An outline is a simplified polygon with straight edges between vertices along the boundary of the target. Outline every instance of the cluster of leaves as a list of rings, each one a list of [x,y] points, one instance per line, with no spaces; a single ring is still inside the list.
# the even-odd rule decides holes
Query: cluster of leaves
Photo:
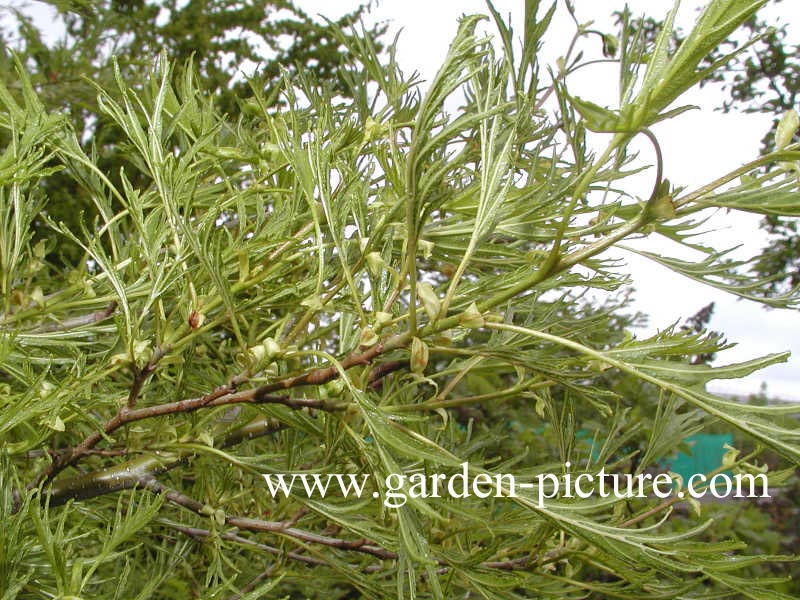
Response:
[[[798,110],[800,93],[800,45],[789,43],[786,23],[774,25],[754,16],[744,24],[751,37],[758,40],[747,54],[718,73],[712,80],[722,83],[730,98],[721,104],[724,112],[737,111],[770,113],[774,115],[772,127],[764,136],[763,145],[765,153],[775,148],[775,134],[782,116],[788,112]],[[797,231],[798,223],[796,218],[777,215],[767,215],[762,221],[762,228],[770,234],[770,241],[755,269],[762,277],[782,272],[782,277],[776,279],[770,288],[774,291],[800,286],[800,236]],[[736,45],[735,41],[730,40],[725,43],[728,47]]]
[[[781,118],[791,111],[797,111],[800,104],[800,45],[791,42],[787,24],[780,21],[774,23],[754,14],[744,23],[740,31],[721,42],[719,46],[711,50],[705,60],[712,63],[733,50],[740,49],[741,55],[709,74],[703,84],[718,83],[727,97],[719,107],[725,112],[766,113],[773,115],[772,125],[763,138],[762,151],[766,153],[775,149],[776,134]],[[780,292],[800,286],[800,238],[797,218],[793,216],[767,215],[762,220],[762,227],[771,237],[755,267],[759,277],[773,277],[769,292]],[[664,24],[658,19],[647,17],[639,20],[637,26],[647,39],[654,39]],[[681,32],[673,32],[671,45],[677,49],[685,37]],[[777,5],[782,0],[772,0],[772,4]],[[793,140],[799,140],[795,131]]]
[[[97,85],[109,90],[116,85],[110,57],[117,56],[120,72],[127,81],[142,81],[147,77],[153,57],[164,51],[180,73],[186,64],[221,113],[226,114],[232,123],[240,117],[242,101],[252,96],[251,86],[255,86],[274,103],[282,76],[294,77],[300,69],[312,71],[317,79],[341,94],[347,88],[338,71],[346,47],[340,40],[348,25],[359,21],[367,8],[363,5],[334,22],[321,23],[288,0],[197,0],[183,1],[105,0],[101,2],[66,2],[55,0],[51,3],[65,32],[55,44],[47,44],[32,18],[22,10],[6,7],[0,15],[10,17],[0,35],[0,74],[6,82],[16,80],[15,68],[8,49],[25,57],[26,72],[47,110],[67,113],[83,148],[119,187],[117,176],[125,161],[123,149],[127,139],[123,130],[97,105]],[[82,213],[88,223],[96,214],[93,200],[70,177],[56,175],[42,182],[51,201],[48,211],[51,217],[77,230]],[[345,37],[368,36],[379,49],[384,26],[378,26],[366,31],[348,33]],[[80,258],[80,249],[66,241],[59,250],[70,265]],[[145,185],[129,172],[133,185]],[[243,73],[254,73],[248,83]]]
[[[670,519],[678,495],[668,500],[558,497],[540,506],[537,475],[597,472],[643,474],[713,419],[797,464],[800,440],[793,407],[738,404],[705,391],[708,380],[739,377],[786,358],[784,353],[717,368],[693,359],[725,349],[720,335],[673,326],[648,339],[633,338],[615,300],[599,306],[583,299],[587,291],[615,291],[627,282],[626,272],[602,254],[627,239],[665,236],[702,255],[696,262],[636,251],[684,275],[745,298],[796,307],[796,293],[764,299],[768,279],[753,280],[743,263],[695,240],[708,207],[788,215],[800,211],[797,176],[779,167],[762,174],[758,167],[800,159],[797,146],[782,148],[690,192],[674,189],[656,172],[654,192],[644,201],[630,192],[629,176],[646,168],[627,146],[653,123],[681,113],[668,107],[709,72],[705,56],[761,6],[764,0],[714,0],[676,52],[670,51],[672,13],[652,46],[624,22],[619,42],[620,101],[613,111],[569,94],[569,74],[588,65],[570,55],[586,31],[580,24],[559,69],[548,76],[537,52],[556,9],[528,0],[520,48],[511,27],[490,10],[500,43],[478,33],[481,17],[465,16],[441,68],[425,93],[366,38],[341,36],[354,59],[340,74],[349,100],[303,71],[283,80],[278,108],[254,80],[238,121],[225,116],[188,67],[177,71],[162,53],[145,79],[116,68],[114,85],[100,88],[96,109],[125,136],[116,148],[126,163],[113,174],[80,145],[81,126],[43,102],[18,59],[14,85],[0,84],[0,127],[9,142],[0,160],[0,440],[0,574],[8,596],[148,598],[302,596],[393,598],[516,598],[734,596],[781,599],[780,581],[744,579],[739,572],[752,564],[780,564],[786,556],[753,556],[704,518]],[[534,486],[512,498],[409,498],[401,508],[380,503],[388,474],[457,473],[467,461],[471,475],[512,473]],[[372,476],[365,498],[269,497],[260,473],[358,473]],[[71,224],[53,217],[49,180],[67,177],[93,203],[95,219]],[[750,455],[729,460],[730,469],[757,469]],[[57,254],[65,241],[82,250],[79,261]],[[463,100],[455,115],[444,110],[452,99]],[[607,146],[595,155],[589,144],[601,139]],[[776,485],[786,473],[769,473]]]

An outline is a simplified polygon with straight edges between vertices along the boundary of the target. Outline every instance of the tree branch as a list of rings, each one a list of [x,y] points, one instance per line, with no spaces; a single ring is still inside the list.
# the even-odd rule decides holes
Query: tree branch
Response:
[[[230,526],[255,532],[263,532],[274,533],[305,542],[318,544],[337,549],[350,550],[371,555],[381,559],[396,559],[398,554],[378,546],[373,542],[365,538],[354,540],[345,540],[311,532],[296,528],[289,522],[268,521],[225,514],[225,523]],[[152,477],[140,479],[139,485],[143,488],[157,494],[163,494],[165,499],[202,517],[208,517],[206,505],[176,490],[166,487]]]
[[[67,449],[58,454],[51,464],[40,473],[34,481],[28,484],[28,489],[33,489],[43,482],[50,481],[61,471],[77,462],[99,443],[105,436],[131,422],[163,415],[190,412],[203,408],[240,403],[278,403],[294,408],[310,407],[325,410],[341,410],[342,406],[327,404],[320,400],[294,399],[284,396],[272,396],[272,392],[309,385],[321,385],[339,377],[339,368],[332,366],[325,368],[317,368],[302,374],[241,392],[235,392],[236,381],[220,386],[210,393],[201,397],[138,409],[130,409],[127,405],[123,407],[97,431],[89,435],[78,445]],[[396,336],[386,344],[377,344],[362,352],[353,352],[339,364],[342,369],[346,370],[355,366],[368,364],[384,351],[404,344],[407,336]]]
[[[189,461],[190,456],[173,453],[162,453],[154,452],[125,462],[70,478],[54,481],[48,492],[48,501],[50,506],[60,506],[70,500],[83,500],[140,486],[142,481],[165,473]],[[217,447],[227,448],[249,440],[278,432],[287,426],[276,419],[261,418],[255,420],[227,435]],[[18,508],[19,501],[17,499],[14,506]]]
[[[25,332],[25,334],[36,334],[49,333],[59,331],[63,331],[103,321],[112,315],[116,309],[117,305],[117,301],[113,301],[104,309],[87,314],[68,318],[59,322],[47,323]]]

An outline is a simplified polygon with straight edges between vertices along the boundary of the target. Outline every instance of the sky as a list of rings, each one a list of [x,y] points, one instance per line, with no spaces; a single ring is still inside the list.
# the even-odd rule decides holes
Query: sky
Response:
[[[744,361],[770,353],[788,350],[793,354],[789,361],[755,373],[744,380],[711,382],[710,389],[722,393],[742,395],[757,392],[764,382],[770,395],[800,401],[800,311],[768,309],[688,280],[637,255],[617,253],[629,266],[635,290],[633,308],[649,315],[649,325],[637,334],[644,337],[692,315],[713,300],[716,308],[709,328],[724,333],[728,341],[737,345],[719,355],[716,364]],[[766,115],[714,112],[724,98],[718,86],[710,86],[692,91],[681,100],[682,104],[696,104],[702,108],[653,127],[664,155],[665,175],[673,183],[693,189],[757,157],[761,140],[772,119]],[[366,22],[380,21],[389,24],[389,41],[399,30],[398,63],[407,71],[418,71],[426,82],[432,79],[457,29],[458,17],[466,13],[487,13],[484,0],[381,0],[374,3]],[[767,241],[766,234],[758,228],[758,216],[719,213],[712,221],[715,231],[707,235],[721,248],[743,245],[736,256],[742,258],[756,253]],[[614,106],[616,73],[604,67],[584,70],[569,80],[570,92],[601,105]],[[579,21],[593,21],[596,29],[614,32],[610,14],[625,4],[617,0],[574,0]],[[543,50],[545,58],[551,62],[564,52],[575,28],[560,1],[562,9],[557,12]],[[355,0],[297,0],[297,5],[309,13],[334,18],[353,9]],[[672,8],[672,0],[628,0],[632,12],[661,18]],[[512,26],[521,31],[524,0],[494,0],[499,13],[511,16]],[[683,0],[676,23],[686,30],[690,28],[703,1]],[[28,9],[40,17],[40,25],[53,22],[45,5],[33,1]],[[591,38],[583,43],[587,52],[598,53],[599,40]],[[644,175],[641,195],[647,196],[653,175]],[[645,158],[653,153],[646,142],[635,141]],[[675,250],[663,244],[648,248],[669,252]],[[766,16],[779,18],[778,7]]]

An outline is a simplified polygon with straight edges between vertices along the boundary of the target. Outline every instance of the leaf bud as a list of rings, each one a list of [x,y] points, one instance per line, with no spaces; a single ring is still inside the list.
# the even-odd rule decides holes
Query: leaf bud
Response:
[[[484,318],[478,309],[476,304],[474,301],[459,317],[459,324],[464,327],[469,328],[481,328],[485,323]]]
[[[618,49],[619,43],[616,37],[612,35],[608,34],[603,34],[602,38],[603,44],[603,55],[608,58],[613,58],[616,54]]]
[[[413,373],[422,373],[426,368],[429,358],[429,350],[427,344],[415,336],[412,340],[411,347],[410,368]]]
[[[361,347],[370,347],[376,344],[379,340],[378,336],[375,332],[371,327],[365,327],[361,329],[359,345]]]
[[[417,283],[417,291],[423,305],[425,311],[431,321],[435,321],[439,316],[441,309],[441,303],[435,291],[429,283],[422,281]]]
[[[790,144],[795,134],[800,126],[800,118],[794,109],[790,109],[784,113],[777,126],[775,136],[775,146],[778,151],[782,150]]]
[[[675,217],[675,205],[671,196],[666,195],[658,198],[650,204],[649,209],[650,214],[657,220],[666,220]]]
[[[379,330],[385,327],[391,323],[393,319],[393,315],[391,313],[379,311],[375,315],[375,320],[376,328]]]
[[[274,358],[282,353],[282,349],[281,345],[272,338],[266,338],[263,342],[266,352],[266,357],[270,359]]]
[[[378,277],[384,269],[385,263],[380,253],[378,252],[369,252],[365,258],[369,271],[373,276]]]
[[[205,320],[205,315],[197,310],[193,310],[190,314],[188,319],[188,323],[192,330],[196,330],[204,324]]]

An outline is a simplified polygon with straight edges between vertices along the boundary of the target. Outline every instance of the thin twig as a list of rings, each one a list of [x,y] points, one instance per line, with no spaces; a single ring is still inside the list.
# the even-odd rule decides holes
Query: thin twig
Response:
[[[409,360],[398,360],[394,361],[388,361],[375,366],[370,372],[368,378],[368,385],[373,389],[379,387],[382,383],[383,378],[396,371],[410,368],[409,367]]]
[[[286,522],[268,521],[225,514],[225,523],[230,526],[249,531],[274,533],[305,542],[318,544],[333,548],[358,552],[371,555],[381,559],[396,559],[398,554],[378,546],[373,542],[365,538],[354,540],[346,540],[314,533],[294,527],[291,521]],[[167,501],[202,516],[207,516],[206,505],[176,490],[166,487],[152,477],[140,479],[139,485],[143,488],[157,494],[162,494]]]
[[[231,532],[224,533],[212,532],[210,530],[192,527],[166,522],[165,525],[188,536],[195,538],[206,538],[215,536],[221,539],[238,543],[258,549],[268,553],[286,557],[313,566],[323,566],[327,564],[323,560],[295,552],[286,552],[278,548],[254,541]]]
[[[48,323],[24,332],[26,334],[38,334],[69,330],[83,326],[93,324],[104,320],[110,317],[116,309],[117,305],[117,301],[112,301],[106,308],[88,314],[71,317],[59,322]]]
[[[644,128],[640,131],[650,140],[655,150],[656,156],[656,177],[651,195],[647,203],[653,203],[658,199],[663,177],[663,158],[659,142],[654,134],[648,128]]]
[[[56,480],[48,490],[48,495],[46,499],[50,506],[60,506],[70,500],[82,500],[138,487],[141,481],[163,474],[189,462],[193,455],[180,455],[176,453],[156,453],[145,454],[127,461],[74,477]],[[228,434],[216,447],[223,449],[282,430],[287,426],[276,419],[259,418]],[[20,506],[18,491],[15,496],[14,513]]]
[[[159,347],[154,350],[153,355],[144,367],[135,371],[134,379],[131,385],[126,403],[126,406],[129,410],[134,408],[146,380],[155,370],[159,361],[164,356],[165,352],[163,348]]]
[[[64,450],[57,454],[54,459],[26,488],[31,489],[36,488],[40,483],[52,480],[62,470],[74,464],[89,453],[103,438],[131,421],[128,417],[129,413],[140,418],[148,418],[141,412],[149,409],[130,410],[124,405],[116,415],[104,423],[100,431],[96,431],[89,435],[78,445]],[[219,387],[209,394],[200,398],[206,404],[233,391],[231,385],[227,384]]]
[[[369,364],[384,351],[405,345],[408,336],[400,335],[385,343],[379,343],[361,352],[355,351],[341,361],[340,365],[314,369],[302,374],[238,393],[235,390],[235,381],[219,387],[209,394],[196,398],[139,409],[131,409],[127,405],[120,408],[116,415],[104,423],[101,429],[87,436],[80,444],[60,452],[54,459],[26,488],[34,489],[43,482],[51,481],[59,472],[76,463],[98,444],[104,437],[131,422],[162,415],[191,412],[198,409],[236,403],[260,403],[267,402],[280,403],[293,408],[311,407],[326,410],[341,410],[341,406],[331,405],[318,400],[289,398],[285,396],[272,396],[272,392],[310,385],[321,385],[339,377],[340,369],[346,370],[356,366]],[[164,353],[158,351],[147,365],[154,364]],[[137,396],[132,388],[128,401]],[[146,376],[141,378],[142,384]],[[147,370],[147,366],[140,374]]]

